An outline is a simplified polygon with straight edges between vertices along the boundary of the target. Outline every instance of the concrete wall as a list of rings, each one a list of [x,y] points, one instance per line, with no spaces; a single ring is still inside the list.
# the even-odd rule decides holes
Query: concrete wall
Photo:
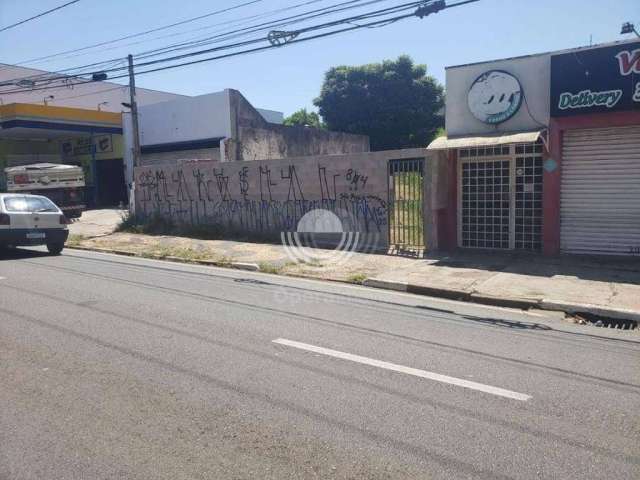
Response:
[[[300,156],[331,155],[365,152],[369,152],[369,137],[362,135],[356,135],[313,128],[281,125],[267,122],[263,116],[237,90],[228,90],[231,110],[231,136],[223,142],[224,153],[223,157],[224,161],[241,161],[261,159],[274,159]]]
[[[265,120],[270,123],[277,124],[282,124],[284,120],[284,113],[279,111],[270,110],[266,109],[258,108],[256,109]]]
[[[350,134],[300,126],[269,125],[265,128],[239,127],[240,147],[238,160],[273,159],[299,156],[316,155],[328,155],[365,152],[369,151],[369,140],[367,136]]]
[[[249,233],[278,235],[282,232],[295,231],[300,220],[306,213],[315,209],[328,209],[341,218],[349,231],[358,231],[366,244],[384,249],[388,247],[388,215],[387,164],[390,159],[427,157],[425,177],[427,244],[436,247],[433,224],[435,212],[431,208],[438,202],[436,163],[424,148],[343,155],[304,157],[274,160],[260,160],[244,163],[188,162],[172,165],[141,167],[136,168],[136,212],[145,216],[156,213],[180,223],[214,225]]]
[[[446,73],[446,130],[449,137],[466,135],[487,134],[502,132],[513,132],[539,129],[549,125],[550,109],[550,54],[537,55],[447,68]],[[475,80],[481,75],[489,70],[503,70],[518,78],[524,92],[525,99],[517,113],[510,119],[496,126],[484,123],[474,117],[468,107],[468,92]]]

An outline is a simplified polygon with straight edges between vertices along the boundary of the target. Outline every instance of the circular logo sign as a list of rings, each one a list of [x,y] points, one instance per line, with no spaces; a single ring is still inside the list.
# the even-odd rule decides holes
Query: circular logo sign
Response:
[[[485,123],[492,124],[499,124],[511,118],[519,109],[521,105],[523,97],[522,88],[517,78],[507,72],[496,70],[492,70],[483,74],[475,80],[468,93],[468,106],[473,115],[479,120]]]

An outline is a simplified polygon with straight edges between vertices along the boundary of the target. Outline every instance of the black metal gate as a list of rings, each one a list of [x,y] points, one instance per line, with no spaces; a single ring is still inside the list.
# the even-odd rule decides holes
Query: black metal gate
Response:
[[[424,214],[423,206],[424,176],[424,158],[416,158],[414,159],[404,159],[390,160],[388,164],[388,228],[390,250],[420,252],[425,249]]]

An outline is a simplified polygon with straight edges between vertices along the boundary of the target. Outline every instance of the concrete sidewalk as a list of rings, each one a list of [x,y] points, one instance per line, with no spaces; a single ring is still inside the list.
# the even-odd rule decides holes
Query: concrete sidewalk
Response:
[[[295,263],[283,246],[223,240],[200,240],[177,237],[115,233],[111,235],[89,239],[73,238],[71,246],[142,256],[258,270],[267,272],[359,283],[369,286],[496,305],[520,308],[538,308],[576,313],[590,313],[613,318],[640,321],[640,258],[618,259],[582,257],[547,257],[508,253],[463,252],[452,255],[435,255],[422,259],[383,255],[354,253],[346,262],[339,264],[317,262]]]
[[[115,209],[97,209],[84,211],[79,219],[75,219],[69,227],[70,235],[78,235],[86,237],[94,237],[108,235],[114,232],[117,226],[122,220],[127,210]]]

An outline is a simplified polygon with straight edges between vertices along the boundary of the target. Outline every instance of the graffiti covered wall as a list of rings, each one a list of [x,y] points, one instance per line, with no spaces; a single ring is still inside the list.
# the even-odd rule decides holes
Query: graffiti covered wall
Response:
[[[416,151],[425,157],[425,150],[403,150],[394,152],[375,152],[359,154],[293,158],[276,160],[241,162],[186,162],[176,165],[145,166],[136,169],[136,213],[147,216],[157,213],[178,223],[213,225],[249,233],[272,234],[296,230],[299,221],[306,213],[316,209],[328,210],[336,214],[347,228],[372,237],[381,248],[388,244],[387,220],[387,159],[416,156]]]

